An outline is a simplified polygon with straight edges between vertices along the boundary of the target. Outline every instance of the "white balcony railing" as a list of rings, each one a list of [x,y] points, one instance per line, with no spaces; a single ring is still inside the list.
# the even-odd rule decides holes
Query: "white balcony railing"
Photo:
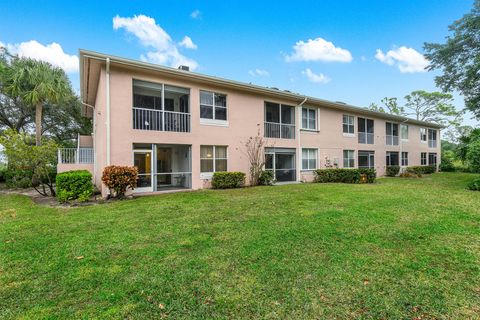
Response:
[[[373,133],[359,132],[358,135],[358,143],[363,144],[374,144],[374,135]]]
[[[141,130],[163,131],[184,132],[190,132],[190,114],[188,113],[177,112],[157,110],[141,108],[133,108],[133,128]]]
[[[265,133],[265,137],[272,138],[294,139],[295,139],[295,125],[293,124],[285,124],[269,122],[265,122],[265,128],[264,126]]]
[[[437,146],[437,140],[428,140],[428,146],[431,148],[436,148]]]
[[[386,145],[399,145],[399,138],[398,136],[390,135],[386,135]]]
[[[93,148],[58,148],[58,164],[94,164],[94,152]]]

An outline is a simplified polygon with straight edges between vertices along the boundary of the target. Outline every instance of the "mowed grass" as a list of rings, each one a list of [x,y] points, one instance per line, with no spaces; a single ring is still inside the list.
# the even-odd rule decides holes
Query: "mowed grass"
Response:
[[[465,185],[476,176],[470,174],[440,173],[418,179],[383,178],[373,185],[303,184],[215,191],[211,190],[146,197],[81,208],[54,208],[38,206],[25,196],[3,195],[0,200],[0,318],[97,319],[203,318],[330,319],[480,319],[480,193],[466,190]]]

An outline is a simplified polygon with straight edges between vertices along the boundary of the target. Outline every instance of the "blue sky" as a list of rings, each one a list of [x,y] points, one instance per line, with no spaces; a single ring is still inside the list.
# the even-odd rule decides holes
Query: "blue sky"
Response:
[[[169,65],[185,62],[197,67],[194,71],[236,80],[285,89],[335,101],[341,101],[360,106],[366,106],[386,96],[401,98],[413,90],[435,91],[434,72],[421,72],[424,64],[422,49],[424,42],[442,42],[451,23],[469,11],[473,0],[389,1],[332,0],[290,3],[254,1],[113,1],[109,2],[93,1],[72,2],[38,1],[0,1],[0,42],[23,54],[43,57],[47,55],[67,70],[74,86],[78,88],[78,73],[74,67],[79,48],[87,49],[135,59],[144,59]],[[457,94],[455,102],[458,108],[463,108],[463,100]],[[476,124],[467,115],[466,124]]]

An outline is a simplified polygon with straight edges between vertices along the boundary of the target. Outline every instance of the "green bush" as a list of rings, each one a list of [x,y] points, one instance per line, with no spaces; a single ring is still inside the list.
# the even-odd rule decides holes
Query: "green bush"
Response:
[[[445,172],[452,172],[456,171],[456,169],[453,162],[452,162],[450,158],[442,158],[442,159],[441,163],[439,167],[440,171]]]
[[[0,165],[0,182],[6,182],[5,176],[7,171],[7,167],[4,165]]]
[[[469,187],[467,188],[473,191],[480,191],[480,178],[477,178],[475,179],[471,182],[469,183],[467,187]]]
[[[406,172],[407,172],[419,175],[426,174],[431,174],[435,172],[436,170],[435,166],[409,166],[411,167],[407,167]]]
[[[259,185],[266,185],[268,186],[273,185],[274,181],[274,178],[273,171],[262,170],[260,174],[258,179]]]
[[[315,182],[320,183],[340,182],[341,183],[360,183],[362,175],[366,175],[366,183],[373,183],[376,177],[376,173],[375,169],[349,169],[341,168],[339,169],[319,169],[315,170]]]
[[[214,172],[212,180],[212,187],[215,189],[219,189],[238,188],[243,187],[245,182],[245,173],[241,172]]]
[[[33,171],[31,170],[9,169],[8,168],[5,172],[5,180],[7,188],[27,188],[32,187],[32,185]]]
[[[93,192],[93,188],[92,177],[91,173],[85,170],[76,170],[60,173],[56,177],[56,191],[57,199],[61,202],[74,201],[78,201],[82,202],[87,201],[92,196]]]
[[[468,165],[471,171],[474,172],[480,173],[480,140],[477,140],[479,141],[472,142],[468,147],[466,158]]]
[[[386,169],[385,175],[390,177],[394,177],[397,176],[400,170],[400,166],[395,165],[393,166],[387,166]]]

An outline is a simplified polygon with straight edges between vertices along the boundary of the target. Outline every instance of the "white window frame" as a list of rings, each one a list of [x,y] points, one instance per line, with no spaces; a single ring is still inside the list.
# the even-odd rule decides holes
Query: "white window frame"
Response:
[[[302,107],[300,117],[302,118],[300,119],[301,125],[301,130],[306,131],[312,131],[317,132],[318,130],[318,108],[306,107]],[[309,117],[309,111],[314,111],[315,115],[314,118],[315,122],[315,126],[312,130],[312,128],[305,128],[303,125],[303,111],[304,109],[307,110],[307,126],[308,126],[310,118]]]
[[[420,139],[421,143],[427,143],[428,139],[428,132],[427,128],[421,127],[420,130]],[[422,132],[423,130],[423,134]]]
[[[344,136],[351,137],[355,137],[355,116],[347,114],[343,114],[342,117],[342,131]],[[353,127],[353,133],[343,131],[343,126],[346,125],[349,127]],[[347,117],[348,121],[351,119],[352,119],[352,124],[346,123],[344,121],[345,119],[343,118]]]
[[[409,138],[409,126],[406,124],[400,124],[400,138],[403,142],[404,141],[408,142]],[[406,137],[403,137],[403,128],[406,128]]]
[[[318,149],[316,148],[302,148],[301,153],[302,151],[301,158],[301,165],[302,171],[312,171],[317,169],[318,167]],[[313,168],[309,168],[311,167],[305,168],[303,165],[303,160],[312,160],[312,159],[315,160],[315,167]],[[304,158],[303,155],[304,150],[308,150],[307,151],[308,156],[307,159]],[[309,156],[311,155],[310,152],[313,152],[313,158]]]
[[[227,162],[227,166],[226,171],[228,171],[228,146],[222,145],[201,145],[200,148],[200,171],[201,171],[201,161],[204,160],[212,160],[213,162],[213,170],[212,172],[200,172],[200,174],[201,179],[211,179],[216,171],[216,160],[226,160]],[[201,155],[201,148],[204,147],[212,147],[212,157],[210,158],[202,158]],[[217,158],[216,155],[216,148],[219,147],[225,147],[226,149],[226,158]]]
[[[360,168],[366,168],[370,169],[375,168],[375,153],[374,151],[366,150],[361,150],[357,151],[357,167]],[[359,157],[360,159],[360,154],[367,154],[368,156],[368,166],[360,166],[360,162]],[[372,155],[373,157],[373,164],[372,161]]]
[[[437,148],[439,139],[438,135],[438,131],[436,129],[432,129],[428,128],[427,131],[428,147],[433,149]],[[435,135],[435,139],[430,139],[430,132],[432,132],[432,136]],[[435,141],[434,146],[430,143],[431,141]]]
[[[428,166],[428,153],[426,152],[421,152],[421,158],[420,165],[423,166]],[[424,158],[422,157],[425,156]],[[424,159],[424,164],[423,162]]]
[[[349,150],[345,149],[344,151],[343,149],[343,168],[355,168],[355,150]],[[353,160],[353,166],[350,166],[350,160]],[[347,151],[348,158],[345,158],[345,152]],[[345,160],[347,160],[348,166],[345,166]],[[352,156],[350,158],[350,151]]]
[[[199,95],[200,117],[200,124],[204,125],[223,126],[228,126],[229,124],[228,120],[229,116],[228,103],[228,95],[224,93],[221,93],[208,90],[199,90]],[[212,113],[213,119],[203,118],[201,116],[201,107],[202,105],[210,107],[212,107]],[[217,119],[215,118],[215,114],[216,108],[224,108],[226,112],[226,120]],[[212,105],[206,104],[201,103],[201,97],[202,93],[207,93],[212,95]],[[216,106],[215,103],[215,95],[220,95],[225,96],[226,105],[225,107],[221,106]]]
[[[409,165],[409,153],[404,151],[402,151],[400,155],[401,161],[400,160],[401,166],[405,167]],[[406,155],[406,157],[403,156]]]

